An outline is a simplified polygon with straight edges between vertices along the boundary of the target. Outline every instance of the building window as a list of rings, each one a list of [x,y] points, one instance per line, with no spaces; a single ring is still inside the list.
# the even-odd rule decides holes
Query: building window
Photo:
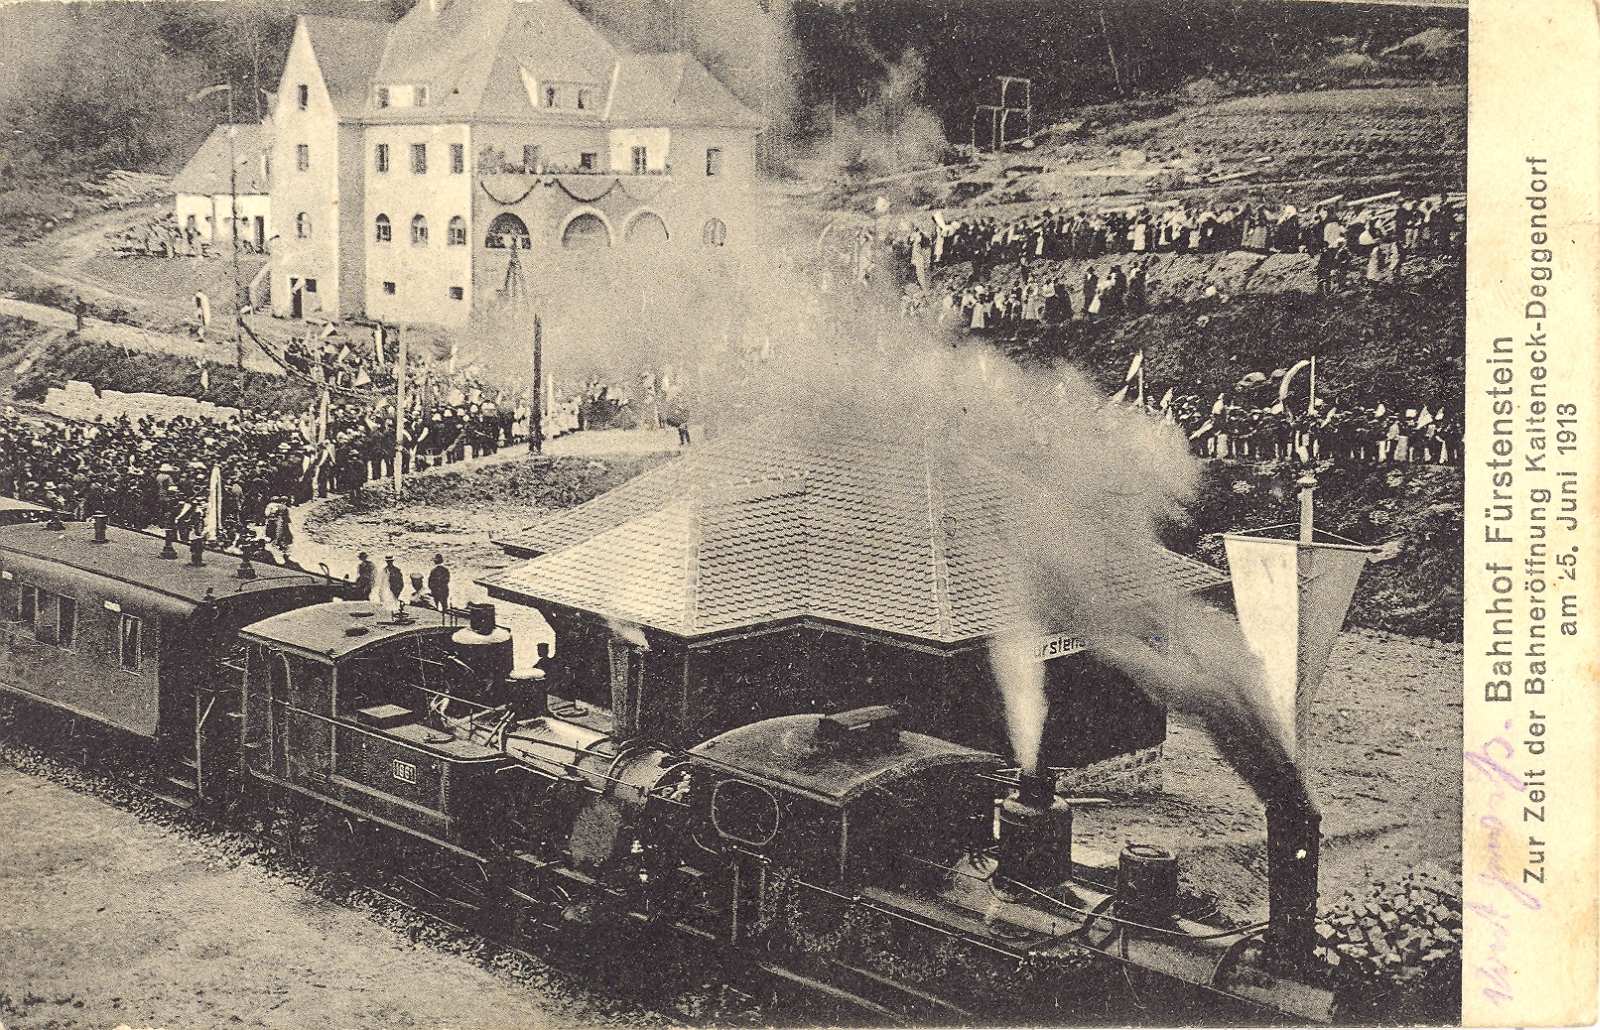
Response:
[[[375,240],[379,243],[389,243],[392,239],[392,229],[391,222],[388,216],[380,213],[376,218],[375,227]]]
[[[489,249],[531,249],[531,236],[525,223],[517,215],[507,212],[499,215],[491,222],[486,235],[485,247]]]
[[[643,146],[635,146],[631,148],[632,162],[632,172],[636,175],[641,175],[646,173],[648,169],[648,157],[647,148]]]
[[[298,144],[296,147],[296,159],[297,169],[302,172],[309,170],[310,161],[309,156],[309,146],[306,144]]]
[[[35,587],[28,585],[19,585],[18,621],[32,629],[35,623],[37,612],[37,591]]]
[[[577,93],[576,105],[579,110],[589,110],[592,105],[593,95],[591,90],[587,89],[579,89]]]
[[[297,84],[296,90],[297,100],[297,105],[300,110],[307,110],[309,105],[309,89],[308,84]]]
[[[382,290],[384,294],[392,296],[396,294],[396,283],[392,281],[384,281],[382,284]]]
[[[465,219],[460,216],[455,216],[449,222],[447,228],[447,246],[466,246],[467,228]]]
[[[410,145],[411,165],[411,171],[415,174],[425,174],[427,170],[427,146],[424,142]]]
[[[723,151],[719,148],[709,148],[706,152],[706,176],[711,177],[722,175],[722,167]]]
[[[453,286],[448,289],[449,298],[454,301],[460,301],[464,299],[464,288],[457,286]]]
[[[558,93],[556,87],[552,86],[546,86],[543,93],[544,106],[548,108],[555,108],[557,105]]]
[[[450,145],[450,170],[452,174],[463,174],[465,169],[464,144],[454,143]]]
[[[63,648],[71,648],[75,642],[76,630],[76,603],[74,598],[63,596],[58,597],[57,644]]]
[[[390,169],[390,149],[388,144],[381,143],[376,145],[375,150],[375,168],[378,173],[387,173]]]
[[[419,213],[411,220],[411,241],[413,245],[425,245],[428,241],[428,227],[426,218]]]
[[[55,643],[55,627],[53,621],[56,614],[53,595],[42,589],[36,587],[32,589],[33,601],[31,622],[35,639],[47,643]]]
[[[596,152],[584,152],[580,154],[580,169],[584,171],[594,171],[597,166],[597,158],[598,156]]]
[[[414,87],[414,105],[418,107],[427,106],[429,99],[429,93],[428,86],[424,85],[418,85]]]
[[[126,614],[121,614],[119,626],[119,662],[122,668],[128,671],[137,671],[140,666],[142,642],[142,621],[139,617]]]
[[[390,104],[390,96],[388,87],[384,86],[376,87],[376,106],[381,109],[389,108]]]
[[[303,279],[303,292],[310,294],[317,293],[318,284],[316,279],[312,278]]]
[[[541,165],[541,151],[539,145],[533,144],[524,144],[522,148],[522,157],[523,173],[532,174],[539,172]]]
[[[592,213],[585,212],[579,214],[568,222],[562,234],[562,246],[567,250],[586,251],[601,250],[610,247],[612,242],[609,228],[598,216]]]
[[[305,212],[301,212],[296,215],[295,221],[296,233],[297,238],[302,239],[310,239],[312,230],[310,216]]]
[[[710,247],[720,247],[725,245],[727,236],[727,228],[724,222],[717,218],[713,218],[704,223],[702,239],[704,245]]]

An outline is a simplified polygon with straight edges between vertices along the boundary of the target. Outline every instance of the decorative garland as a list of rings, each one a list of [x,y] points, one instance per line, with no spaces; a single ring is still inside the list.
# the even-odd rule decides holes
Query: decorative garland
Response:
[[[655,190],[647,196],[639,196],[632,192],[626,183],[619,179],[618,184],[626,196],[641,203],[651,203],[672,185],[670,177],[662,176],[662,182],[658,184]]]
[[[582,196],[572,190],[568,185],[565,178],[556,175],[553,180],[569,198],[580,203],[593,204],[603,199],[620,185],[620,180],[613,178],[603,191],[591,197]]]
[[[502,206],[509,207],[519,204],[528,197],[539,184],[539,180],[535,179],[525,192],[514,200],[507,201],[495,196],[489,189],[488,185],[483,179],[479,179],[480,186],[489,198]]]
[[[603,190],[591,196],[586,196],[574,191],[567,180],[579,181],[597,177],[572,175],[564,176],[557,174],[536,177],[524,193],[514,199],[508,200],[496,196],[489,188],[485,180],[479,179],[480,186],[488,198],[504,207],[511,207],[521,203],[540,185],[556,185],[572,200],[585,204],[594,204],[608,196],[615,190],[620,189],[628,198],[641,203],[650,203],[660,196],[671,184],[670,179],[663,176],[663,180],[649,195],[639,195],[632,191],[620,177],[613,177]]]

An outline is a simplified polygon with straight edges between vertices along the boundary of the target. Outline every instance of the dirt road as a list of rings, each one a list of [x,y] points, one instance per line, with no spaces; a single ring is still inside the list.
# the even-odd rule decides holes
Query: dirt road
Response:
[[[283,876],[208,840],[151,823],[99,800],[0,763],[0,1024],[12,1029],[135,1026],[197,1027],[528,1027],[659,1024],[663,1020],[645,1009],[601,997],[586,985],[548,971],[532,986],[504,971],[486,969],[467,954],[448,952],[413,939],[363,913],[325,900]]]

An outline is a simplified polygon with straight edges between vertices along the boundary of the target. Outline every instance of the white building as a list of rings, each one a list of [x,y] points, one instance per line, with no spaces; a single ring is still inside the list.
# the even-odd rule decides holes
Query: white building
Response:
[[[230,220],[236,207],[241,248],[263,252],[271,246],[272,235],[270,184],[271,119],[259,124],[218,125],[174,179],[175,213],[180,230],[193,229],[204,242],[231,246]],[[235,173],[230,177],[230,157]]]
[[[574,261],[600,261],[608,248],[721,246],[742,228],[760,121],[689,54],[638,54],[613,42],[561,0],[424,0],[395,24],[311,16],[299,19],[278,92],[272,189],[281,238],[272,246],[273,313],[283,316],[368,317],[389,322],[459,324],[486,305],[505,282],[511,247],[520,250],[523,270],[534,283]]]

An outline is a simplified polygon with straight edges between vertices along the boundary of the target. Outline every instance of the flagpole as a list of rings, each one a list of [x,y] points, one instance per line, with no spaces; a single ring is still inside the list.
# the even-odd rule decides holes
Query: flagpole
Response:
[[[1139,361],[1137,391],[1137,399],[1140,410],[1144,409],[1145,396],[1144,389],[1144,372],[1142,356],[1142,348],[1139,352]]]
[[[529,413],[529,453],[538,454],[542,452],[543,436],[542,432],[543,396],[542,340],[543,333],[541,316],[535,311],[533,323],[532,388],[530,392]]]
[[[1310,390],[1308,402],[1307,414],[1313,414],[1315,410],[1316,398],[1316,358],[1314,354],[1310,357],[1310,366],[1309,370],[1310,378]]]
[[[397,326],[397,357],[395,366],[396,388],[396,403],[394,433],[395,448],[393,469],[394,491],[397,500],[402,496],[403,486],[404,431],[406,409],[407,335]],[[383,332],[380,327],[380,339]]]

